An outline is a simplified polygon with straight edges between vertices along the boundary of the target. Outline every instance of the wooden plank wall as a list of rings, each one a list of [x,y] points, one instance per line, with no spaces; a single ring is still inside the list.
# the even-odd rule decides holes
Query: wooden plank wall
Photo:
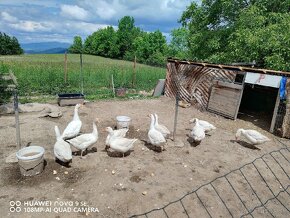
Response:
[[[167,69],[165,89],[165,95],[170,97],[175,98],[178,89],[180,94],[180,99],[186,102],[199,106],[204,109],[206,109],[209,100],[210,94],[210,89],[212,85],[212,81],[216,79],[226,81],[233,82],[235,78],[236,73],[234,71],[214,68],[183,63],[179,63],[167,62]]]
[[[282,129],[282,137],[290,138],[290,80],[288,77],[286,85],[287,94],[286,107],[286,112],[283,120]]]
[[[228,83],[223,83],[215,82],[215,83],[212,88],[211,94],[208,105],[208,110],[222,115],[229,118],[234,119],[236,119],[237,108],[239,107],[240,100],[242,92],[243,87],[244,86],[231,83],[227,84]]]

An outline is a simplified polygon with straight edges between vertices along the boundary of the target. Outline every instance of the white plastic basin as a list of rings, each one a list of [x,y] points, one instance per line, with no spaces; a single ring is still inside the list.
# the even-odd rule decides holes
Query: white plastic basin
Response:
[[[129,128],[130,123],[131,119],[130,117],[126,116],[118,116],[116,117],[117,123],[117,128],[120,129],[125,128]]]
[[[26,161],[29,160],[33,160],[41,158],[44,154],[44,148],[39,146],[31,146],[20,149],[17,153],[16,151],[16,155],[18,159],[18,160],[22,160]]]
[[[43,147],[37,146],[30,146],[20,149],[17,153],[16,151],[16,155],[20,169],[21,174],[25,176],[33,176],[38,174],[42,172],[44,168],[44,153],[45,151]]]

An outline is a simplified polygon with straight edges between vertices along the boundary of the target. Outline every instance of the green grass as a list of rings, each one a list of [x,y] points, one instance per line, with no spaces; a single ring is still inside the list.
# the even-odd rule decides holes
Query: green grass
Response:
[[[17,78],[19,85],[19,93],[25,100],[32,96],[51,95],[55,95],[59,93],[81,93],[80,60],[79,55],[73,54],[68,54],[67,59],[67,64],[68,80],[66,85],[64,81],[64,54],[38,54],[36,55],[6,56],[0,56],[0,69],[11,69]],[[158,79],[165,78],[166,69],[139,64],[136,65],[136,86],[132,87],[133,62],[117,60],[88,55],[83,55],[83,70],[84,94],[91,99],[104,99],[113,97],[111,82],[111,74],[114,78],[115,87],[124,87],[136,90],[136,94],[140,90],[150,91],[154,88]]]

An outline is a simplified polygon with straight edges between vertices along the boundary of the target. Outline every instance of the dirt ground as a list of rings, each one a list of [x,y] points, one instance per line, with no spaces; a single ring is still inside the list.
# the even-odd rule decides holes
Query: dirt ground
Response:
[[[257,126],[254,122],[239,120],[234,121],[206,112],[201,112],[192,107],[179,109],[176,138],[178,142],[168,141],[167,150],[159,153],[147,148],[142,140],[146,140],[150,122],[147,114],[155,112],[159,115],[159,122],[166,125],[169,129],[173,130],[175,101],[165,97],[150,100],[108,101],[101,101],[88,103],[80,109],[79,114],[83,124],[81,132],[86,133],[92,131],[92,122],[96,117],[100,119],[98,126],[99,138],[92,151],[87,154],[84,159],[74,155],[70,168],[64,167],[55,162],[53,155],[53,146],[55,142],[54,126],[58,125],[62,132],[73,115],[73,107],[62,107],[63,116],[59,118],[38,118],[38,113],[28,113],[20,114],[21,134],[21,141],[24,146],[30,142],[34,145],[39,145],[45,147],[45,154],[46,166],[42,174],[29,178],[21,176],[17,163],[12,164],[5,163],[5,158],[16,150],[15,139],[15,124],[13,115],[0,116],[0,171],[1,175],[0,184],[0,207],[1,217],[126,217],[148,211],[155,208],[159,208],[179,198],[188,192],[253,160],[258,157],[271,151],[280,149],[284,146],[277,142],[275,136]],[[108,126],[116,126],[116,115],[129,115],[132,119],[128,137],[141,139],[136,142],[133,151],[123,158],[104,151],[106,135],[104,128]],[[191,126],[188,121],[194,117],[209,121],[217,127],[216,131],[202,141],[200,145],[194,147],[187,141]],[[237,128],[256,129],[273,140],[269,142],[252,148],[247,143],[238,143],[233,140]],[[56,209],[49,212],[32,211],[24,210],[24,202],[35,202],[38,201],[50,201]],[[209,209],[214,217],[228,217],[227,213],[215,203],[211,203],[210,190],[203,196]],[[88,206],[99,210],[97,211],[61,211],[65,202],[74,203],[73,207]],[[256,189],[261,191],[263,197],[267,200],[267,194],[263,189],[260,179],[255,181],[255,174],[249,169],[249,176],[257,186]],[[21,212],[10,212],[11,202],[21,201]],[[196,215],[191,217],[206,217],[204,210],[193,203],[191,207],[196,207]],[[232,205],[232,209],[237,217],[246,211],[239,211],[239,205]],[[178,208],[167,211],[170,217],[181,217],[177,212]],[[289,217],[289,212],[284,212],[274,208],[278,213],[279,217]],[[264,212],[257,210],[257,217],[267,217]],[[230,175],[231,179],[236,180],[238,186],[238,176],[234,173]],[[227,193],[226,197],[230,200],[234,198],[233,194]],[[289,177],[284,178],[280,179],[289,185]],[[254,204],[255,199],[248,199],[249,205]],[[283,200],[290,206],[289,196]],[[226,192],[225,187],[220,186],[220,192]],[[290,160],[289,151],[283,154]],[[163,217],[160,215],[155,215],[151,217]],[[53,174],[53,170],[57,171],[57,174]],[[31,210],[36,207],[31,206]]]

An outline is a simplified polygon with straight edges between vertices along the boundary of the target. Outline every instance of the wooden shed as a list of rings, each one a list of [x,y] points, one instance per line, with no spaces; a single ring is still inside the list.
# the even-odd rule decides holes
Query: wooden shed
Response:
[[[238,117],[242,119],[248,116],[254,121],[263,117],[266,119],[264,128],[271,132],[275,132],[284,137],[290,138],[290,95],[287,95],[288,101],[280,98],[280,82],[282,77],[290,78],[290,73],[286,72],[248,67],[229,65],[221,65],[180,60],[168,58],[165,88],[165,95],[174,98],[178,95],[181,100],[191,103],[198,107],[234,120]],[[290,93],[290,79],[287,79],[286,90]]]

